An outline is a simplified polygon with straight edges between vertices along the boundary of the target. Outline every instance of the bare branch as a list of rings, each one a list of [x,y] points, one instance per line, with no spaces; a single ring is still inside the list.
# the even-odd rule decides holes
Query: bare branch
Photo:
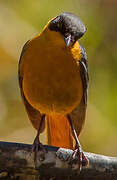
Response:
[[[31,145],[18,143],[0,142],[0,178],[6,174],[11,174],[16,175],[14,174],[27,175],[33,175],[37,176],[39,175],[42,177],[53,177],[65,179],[69,177],[69,179],[95,180],[98,179],[98,180],[102,180],[106,179],[111,180],[117,179],[117,158],[94,154],[92,153],[87,153],[85,152],[86,157],[89,159],[89,166],[87,167],[83,167],[82,171],[78,174],[78,166],[77,159],[74,159],[71,163],[70,158],[73,152],[72,150],[54,147],[49,146],[45,146],[46,151],[45,158],[44,159],[43,152],[40,151],[38,154],[38,159],[36,168],[35,169],[34,158],[34,154],[33,154],[31,149]]]

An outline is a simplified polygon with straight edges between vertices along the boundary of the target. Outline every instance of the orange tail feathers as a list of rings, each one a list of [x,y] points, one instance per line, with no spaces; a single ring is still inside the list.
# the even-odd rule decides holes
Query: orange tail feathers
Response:
[[[66,118],[63,114],[62,116],[58,115],[48,115],[47,118],[46,124],[47,140],[47,144],[50,145],[64,148],[73,149],[73,140],[71,130],[67,117]]]

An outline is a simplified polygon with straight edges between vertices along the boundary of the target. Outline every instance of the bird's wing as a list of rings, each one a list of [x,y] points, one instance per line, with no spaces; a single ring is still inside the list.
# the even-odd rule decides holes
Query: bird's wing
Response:
[[[72,122],[76,131],[77,135],[79,135],[81,131],[84,124],[86,112],[87,104],[88,88],[89,77],[88,74],[88,65],[86,53],[84,48],[80,45],[82,58],[81,59],[79,62],[80,64],[80,73],[82,81],[83,87],[83,94],[80,104],[69,114],[72,120]]]
[[[18,69],[18,73],[19,83],[21,95],[25,106],[26,110],[28,114],[28,116],[31,122],[35,129],[36,128],[38,130],[42,115],[40,112],[33,107],[31,105],[27,100],[25,96],[23,91],[23,87],[22,83],[23,81],[23,76],[21,74],[21,68],[22,58],[26,50],[27,46],[27,45],[29,41],[27,41],[24,46],[22,50],[19,62]],[[45,122],[44,122],[41,129],[41,133],[44,129],[45,127]],[[24,58],[23,60],[25,60]]]

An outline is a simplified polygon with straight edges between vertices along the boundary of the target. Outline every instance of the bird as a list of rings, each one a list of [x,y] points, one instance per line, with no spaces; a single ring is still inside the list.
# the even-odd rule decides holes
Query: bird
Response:
[[[88,160],[85,156],[81,146],[78,138],[83,128],[86,117],[87,102],[88,96],[88,86],[89,82],[88,69],[88,62],[86,53],[85,49],[81,44],[79,40],[84,34],[86,32],[86,28],[80,18],[72,13],[68,12],[64,12],[50,20],[41,32],[31,39],[26,42],[22,50],[18,66],[18,73],[20,90],[23,101],[29,118],[33,126],[37,130],[37,134],[34,140],[33,146],[33,150],[35,153],[35,161],[37,153],[41,148],[44,152],[45,150],[43,145],[40,141],[40,135],[46,127],[46,137],[48,145],[71,149],[73,149],[73,156],[77,154],[78,160],[79,168],[81,168],[84,160],[86,166],[88,164]]]

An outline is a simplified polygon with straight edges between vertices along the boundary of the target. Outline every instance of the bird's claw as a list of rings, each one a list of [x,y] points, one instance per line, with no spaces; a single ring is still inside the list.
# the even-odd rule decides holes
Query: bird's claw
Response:
[[[76,159],[77,156],[77,160],[78,166],[79,171],[81,171],[83,166],[87,166],[89,163],[89,161],[86,156],[85,156],[83,151],[78,148],[76,149],[75,149],[71,157],[72,160]]]
[[[36,166],[37,162],[37,156],[39,151],[41,151],[41,153],[39,157],[40,162],[41,161],[45,159],[45,155],[46,151],[44,147],[41,142],[40,142],[38,137],[36,137],[33,143],[32,148],[32,152],[34,152],[34,161]]]

